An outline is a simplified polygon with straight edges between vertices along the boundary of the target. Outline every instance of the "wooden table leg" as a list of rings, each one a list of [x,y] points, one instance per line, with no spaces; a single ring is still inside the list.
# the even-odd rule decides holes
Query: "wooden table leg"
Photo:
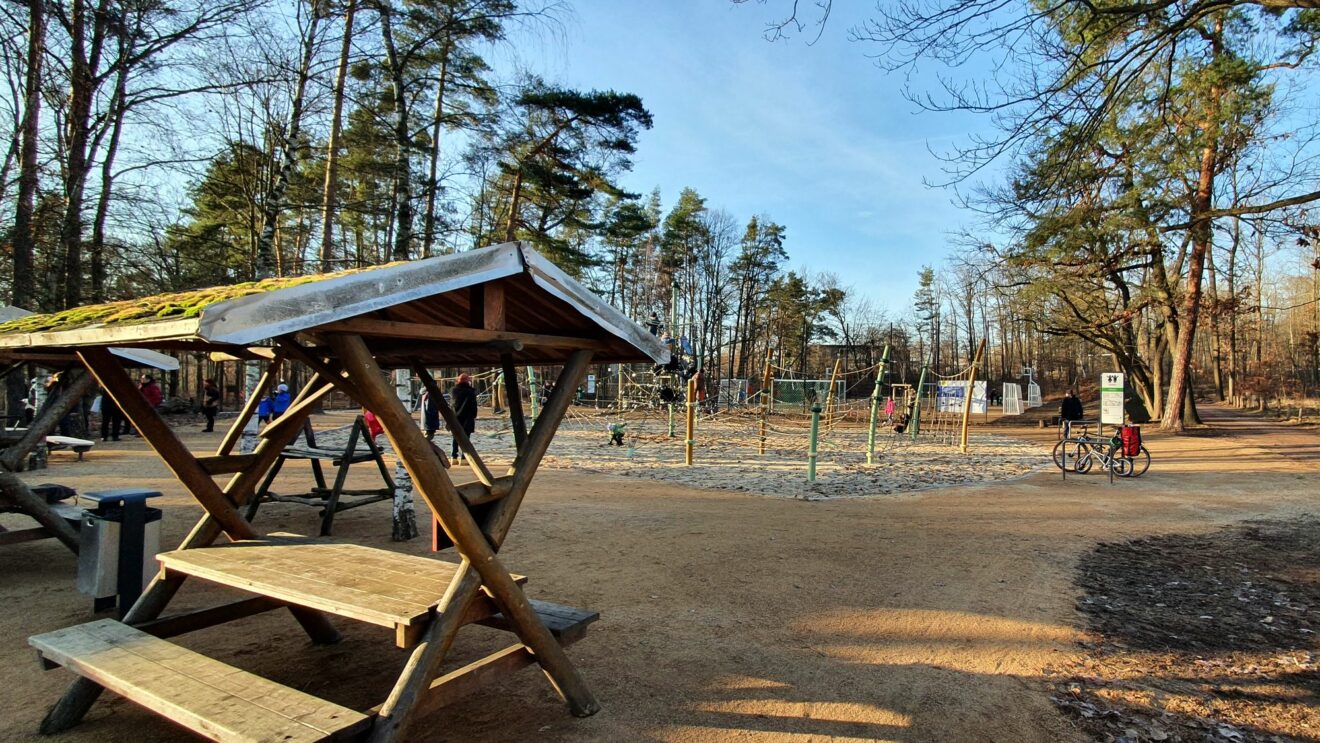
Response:
[[[335,335],[330,337],[331,345],[380,421],[395,450],[417,487],[459,551],[472,565],[521,640],[532,650],[555,687],[567,701],[573,713],[580,716],[594,714],[600,706],[558,642],[544,626],[478,526],[445,471],[430,451],[430,446],[401,403],[385,383],[382,372],[361,337],[354,335]],[[423,669],[426,684],[434,678],[435,669]],[[405,727],[412,710],[400,710]]]

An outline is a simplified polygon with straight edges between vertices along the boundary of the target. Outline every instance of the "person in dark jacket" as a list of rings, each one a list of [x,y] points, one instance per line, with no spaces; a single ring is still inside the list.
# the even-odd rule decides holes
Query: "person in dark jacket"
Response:
[[[432,441],[440,426],[440,419],[438,407],[433,403],[429,391],[423,392],[421,400],[423,416],[423,426],[426,437],[428,441]]]
[[[1069,437],[1072,422],[1083,420],[1084,416],[1084,409],[1081,401],[1073,389],[1069,389],[1061,402],[1060,411],[1060,419],[1064,438]]]
[[[459,375],[457,382],[451,390],[451,401],[454,412],[465,433],[471,438],[474,432],[478,406],[477,396],[469,374],[464,373]],[[455,437],[452,449],[452,459],[457,460],[460,454],[458,442]]]
[[[201,411],[206,419],[206,427],[202,430],[206,432],[213,432],[216,416],[219,409],[221,394],[214,379],[206,379],[202,391]]]

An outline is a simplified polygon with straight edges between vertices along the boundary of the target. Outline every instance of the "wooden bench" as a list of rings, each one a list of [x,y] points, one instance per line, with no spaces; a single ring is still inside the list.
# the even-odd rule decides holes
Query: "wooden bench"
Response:
[[[157,556],[166,574],[179,573],[275,599],[277,601],[394,629],[398,647],[411,647],[434,613],[439,598],[453,579],[457,564],[358,545],[295,537],[274,537],[264,540],[241,541],[221,546],[161,553]],[[483,620],[497,611],[488,600],[475,601],[465,623]],[[519,585],[525,583],[525,576],[514,576]]]
[[[208,739],[219,741],[283,741],[287,743],[351,739],[364,732],[372,717],[254,675],[147,634],[116,621],[106,619],[35,636],[28,640],[46,663],[63,666],[148,709],[167,718]]]

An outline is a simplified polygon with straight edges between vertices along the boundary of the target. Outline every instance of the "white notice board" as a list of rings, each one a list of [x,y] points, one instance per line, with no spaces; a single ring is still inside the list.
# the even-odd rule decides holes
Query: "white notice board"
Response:
[[[1100,420],[1102,424],[1115,425],[1124,425],[1124,375],[1120,373],[1102,373],[1100,383]]]

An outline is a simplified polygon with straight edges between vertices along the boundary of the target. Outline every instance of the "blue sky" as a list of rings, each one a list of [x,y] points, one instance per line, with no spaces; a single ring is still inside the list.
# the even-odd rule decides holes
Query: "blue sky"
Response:
[[[633,172],[622,180],[630,190],[646,193],[659,186],[666,212],[684,186],[694,187],[712,208],[725,209],[741,222],[763,213],[787,227],[787,246],[794,269],[831,272],[899,317],[907,312],[921,264],[939,265],[949,250],[949,232],[964,225],[968,217],[951,203],[951,192],[924,187],[923,178],[940,180],[939,162],[929,152],[965,138],[969,127],[987,123],[967,116],[921,113],[901,95],[902,76],[886,74],[865,57],[866,47],[847,40],[847,27],[857,20],[838,7],[817,44],[804,43],[815,33],[771,44],[762,36],[765,25],[785,3],[735,5],[727,0],[575,0],[561,39],[541,37],[520,47],[521,63],[551,81],[578,88],[638,93],[654,117],[654,128],[641,136]]]

